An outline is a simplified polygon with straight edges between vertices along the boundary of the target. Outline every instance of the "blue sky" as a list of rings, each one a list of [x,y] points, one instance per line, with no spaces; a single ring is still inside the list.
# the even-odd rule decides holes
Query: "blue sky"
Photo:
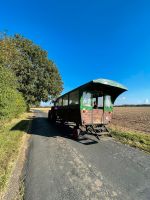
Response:
[[[117,99],[116,104],[135,103],[150,103],[150,0],[107,0],[103,1],[99,0],[32,0],[7,0],[5,1],[1,1],[0,24],[0,31],[7,30],[9,34],[19,33],[33,41],[44,49],[48,51],[49,58],[53,60],[59,69],[61,75],[64,82],[64,93],[93,79],[102,78],[112,79],[121,83],[128,87],[128,91],[123,94]]]

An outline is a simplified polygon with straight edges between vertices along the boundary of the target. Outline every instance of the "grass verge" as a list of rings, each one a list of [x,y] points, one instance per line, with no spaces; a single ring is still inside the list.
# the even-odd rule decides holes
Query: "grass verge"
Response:
[[[113,137],[121,142],[125,144],[127,144],[133,147],[136,147],[150,153],[150,135],[145,133],[137,132],[126,130],[120,129],[122,128],[114,127],[110,127],[110,129],[112,137]]]
[[[14,199],[12,200],[24,200],[24,190],[25,188],[24,183],[24,179],[21,178],[20,181],[19,186],[19,190]]]
[[[0,127],[0,193],[1,195],[7,185],[9,179],[15,163],[18,157],[19,150],[23,141],[22,140],[24,133],[26,133],[31,123],[31,119],[27,118],[29,117],[29,114],[28,113],[24,113],[20,118],[12,120],[11,122],[7,123],[3,123],[3,126]]]

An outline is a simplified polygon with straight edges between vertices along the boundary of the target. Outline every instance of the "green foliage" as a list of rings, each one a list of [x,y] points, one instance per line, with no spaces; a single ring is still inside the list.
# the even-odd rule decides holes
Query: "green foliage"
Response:
[[[60,75],[56,66],[52,61],[48,59],[47,52],[43,50],[38,46],[31,41],[19,35],[16,35],[12,37],[5,37],[0,40],[0,47],[1,45],[0,54],[0,62],[6,67],[11,69],[15,74],[17,78],[18,83],[18,89],[23,95],[28,105],[32,105],[39,104],[39,102],[43,101],[45,102],[59,95],[62,90],[62,81]]]
[[[0,65],[0,120],[11,119],[18,116],[19,114],[24,112],[26,109],[26,105],[24,100],[22,96],[23,95],[19,93],[16,88],[17,83],[15,78],[11,71]]]

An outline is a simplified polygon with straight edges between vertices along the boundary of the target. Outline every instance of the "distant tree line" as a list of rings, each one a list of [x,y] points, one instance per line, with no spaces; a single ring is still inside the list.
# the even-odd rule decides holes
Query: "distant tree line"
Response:
[[[124,104],[122,105],[116,105],[113,107],[150,107],[150,104]]]
[[[12,117],[24,111],[26,107],[29,107],[33,105],[39,105],[41,101],[46,102],[56,97],[61,93],[63,84],[61,77],[57,68],[53,61],[49,60],[48,57],[47,52],[41,49],[38,45],[34,44],[31,40],[27,39],[22,36],[17,34],[11,37],[3,34],[0,38],[0,118]]]

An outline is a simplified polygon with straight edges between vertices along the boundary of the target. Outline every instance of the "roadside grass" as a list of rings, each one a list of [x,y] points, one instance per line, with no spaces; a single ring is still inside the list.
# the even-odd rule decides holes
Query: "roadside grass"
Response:
[[[110,128],[111,136],[123,143],[126,144],[127,144],[133,147],[136,147],[150,153],[150,136],[149,134],[133,131],[133,130],[131,131],[117,127],[111,126]]]
[[[16,119],[15,119],[8,123],[9,122],[4,123],[3,121],[3,125],[0,128],[0,194],[2,193],[7,185],[9,179],[15,163],[18,157],[19,150],[21,146],[24,133],[26,133],[30,125],[31,121],[32,120],[28,118],[30,114],[26,113],[20,117]]]

